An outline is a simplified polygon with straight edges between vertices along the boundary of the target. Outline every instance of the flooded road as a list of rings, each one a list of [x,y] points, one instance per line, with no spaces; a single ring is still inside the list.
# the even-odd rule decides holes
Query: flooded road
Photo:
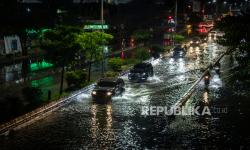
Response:
[[[179,141],[178,145],[190,149],[237,149],[241,150],[246,149],[250,149],[250,133],[249,128],[250,124],[248,120],[250,119],[250,107],[249,96],[244,96],[247,89],[242,88],[241,85],[232,85],[230,77],[232,77],[234,73],[234,69],[237,65],[236,61],[235,61],[231,56],[227,55],[220,61],[221,65],[221,69],[219,74],[215,70],[211,70],[211,78],[209,86],[204,85],[204,81],[199,83],[196,90],[191,97],[186,103],[184,107],[186,109],[196,106],[204,107],[208,107],[210,111],[211,115],[199,116],[178,116],[167,126],[166,133],[166,140],[168,141],[167,145],[172,148],[176,146],[176,141]],[[177,136],[181,134],[182,136]]]
[[[141,114],[143,106],[163,106],[170,107],[175,104],[191,85],[198,79],[202,72],[214,58],[218,57],[225,49],[212,41],[196,48],[189,48],[185,58],[174,59],[169,56],[159,59],[150,61],[154,67],[155,75],[144,83],[130,83],[127,79],[126,75],[121,77],[125,80],[125,91],[122,96],[114,97],[110,104],[103,105],[95,104],[91,99],[90,91],[73,98],[71,103],[56,111],[47,117],[19,130],[8,136],[4,136],[0,137],[0,141],[1,149],[144,149],[167,148],[185,148],[189,146],[190,140],[185,140],[186,133],[192,133],[193,129],[200,126],[198,123],[191,123],[192,120],[163,116],[145,116]]]

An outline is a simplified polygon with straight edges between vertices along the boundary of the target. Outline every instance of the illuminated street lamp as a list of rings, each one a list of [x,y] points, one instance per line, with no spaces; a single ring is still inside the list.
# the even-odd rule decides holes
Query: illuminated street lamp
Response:
[[[26,10],[29,14],[31,11],[31,9],[30,8],[26,8]]]

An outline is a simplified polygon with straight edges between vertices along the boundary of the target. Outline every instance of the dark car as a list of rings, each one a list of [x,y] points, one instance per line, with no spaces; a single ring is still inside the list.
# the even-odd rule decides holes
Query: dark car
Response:
[[[183,58],[186,54],[186,50],[184,48],[180,47],[176,47],[173,49],[173,53],[172,57],[175,58]]]
[[[112,96],[116,96],[121,95],[124,91],[124,87],[125,83],[124,83],[123,79],[119,78],[101,78],[97,83],[91,94],[94,99],[97,100],[103,101],[103,102],[112,98]]]
[[[128,75],[128,79],[131,81],[146,81],[148,77],[153,76],[154,72],[153,71],[153,67],[151,63],[142,63],[138,64],[134,65],[135,66],[131,69],[129,74]]]

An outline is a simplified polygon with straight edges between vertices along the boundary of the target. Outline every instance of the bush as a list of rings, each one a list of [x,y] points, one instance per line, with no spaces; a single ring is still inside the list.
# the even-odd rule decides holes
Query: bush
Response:
[[[84,83],[85,83],[87,75],[85,71],[81,70],[76,70],[78,71],[74,71],[66,72],[66,80],[69,88],[70,87],[73,85],[79,87]]]
[[[118,76],[118,73],[113,71],[109,71],[105,73],[104,76],[107,77],[114,77]]]
[[[120,58],[111,58],[110,60],[109,58],[108,65],[110,66],[113,71],[117,72],[122,70],[121,67],[123,65],[124,61]]]
[[[159,45],[153,45],[151,48],[151,50],[155,52],[160,53],[164,51],[163,47]]]
[[[150,54],[148,50],[145,48],[137,48],[135,51],[135,57],[140,60],[142,61],[150,58]]]
[[[139,61],[141,60],[135,59],[131,58],[133,59],[129,58],[131,59],[126,59],[124,60],[124,64],[122,65],[133,65],[141,62]]]
[[[133,34],[133,36],[135,39],[137,43],[146,42],[152,37],[152,33],[148,30],[136,30]]]
[[[186,38],[184,36],[180,35],[176,34],[178,35],[174,35],[174,40],[177,42],[181,42]]]

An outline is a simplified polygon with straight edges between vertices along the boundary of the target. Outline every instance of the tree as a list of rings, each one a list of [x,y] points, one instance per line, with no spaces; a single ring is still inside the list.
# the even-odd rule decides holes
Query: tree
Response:
[[[134,32],[132,36],[134,37],[137,43],[142,43],[150,41],[149,40],[152,36],[151,32],[147,30],[138,30]]]
[[[249,29],[250,23],[250,14],[246,14],[242,13],[244,14],[240,16],[228,16],[224,18],[219,22],[218,22],[216,27],[225,33],[225,35],[217,41],[221,44],[228,47],[229,51],[235,51],[236,57],[235,55],[235,59],[238,61],[239,67],[234,69],[235,74],[233,76],[233,81],[236,80],[242,80],[249,79],[250,73],[249,75],[250,63],[249,59],[250,41],[250,27]]]
[[[119,58],[112,58],[110,59],[109,59],[108,63],[112,70],[118,72],[116,71],[120,71],[123,69],[121,68],[124,62],[123,59]]]
[[[150,54],[148,50],[147,49],[143,47],[144,48],[139,48],[135,49],[135,57],[141,61],[145,60],[150,58]]]
[[[78,43],[77,42],[77,35],[82,31],[78,28],[69,26],[58,26],[53,29],[48,30],[41,35],[40,40],[41,48],[45,49],[46,53],[44,58],[52,62],[56,66],[61,67],[61,75],[60,90],[60,94],[62,94],[63,90],[63,84],[64,78],[65,66],[71,63],[75,58],[76,53],[79,49],[80,48]]]
[[[113,36],[109,34],[102,32],[96,31],[94,32],[83,32],[80,34],[78,36],[77,40],[79,43],[80,44],[82,53],[84,53],[86,58],[88,62],[88,81],[90,81],[90,79],[92,63],[94,61],[100,60],[103,56],[103,46],[107,44],[112,38],[113,40]]]
[[[248,50],[250,45],[250,28],[249,30],[250,22],[250,18],[249,14],[244,14],[241,16],[229,16],[224,18],[219,22],[217,24],[217,28],[219,28],[222,32],[223,30],[225,34],[218,42],[223,45],[228,47],[230,50],[234,50],[238,48],[240,50]]]

